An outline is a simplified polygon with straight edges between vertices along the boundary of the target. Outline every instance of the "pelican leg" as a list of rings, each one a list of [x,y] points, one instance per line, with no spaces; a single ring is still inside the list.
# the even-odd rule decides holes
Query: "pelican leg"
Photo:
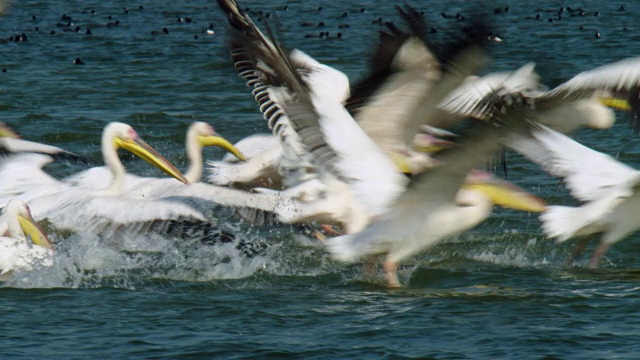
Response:
[[[317,239],[322,242],[326,240],[328,238],[322,232],[318,230],[314,230],[312,233],[316,239]]]
[[[610,244],[605,242],[600,242],[594,251],[594,252],[591,259],[589,264],[589,268],[593,269],[597,267],[601,259],[608,250],[610,246]]]
[[[568,266],[572,265],[575,261],[582,253],[585,249],[588,243],[591,239],[591,237],[585,237],[580,239],[579,239],[569,259],[566,264],[566,266]]]
[[[345,235],[339,231],[337,231],[333,225],[326,224],[322,224],[321,227],[325,234],[336,237],[337,236],[338,236]]]
[[[387,279],[389,287],[396,288],[402,287],[397,276],[397,268],[398,264],[396,262],[387,260],[383,262],[383,267],[386,279]]]

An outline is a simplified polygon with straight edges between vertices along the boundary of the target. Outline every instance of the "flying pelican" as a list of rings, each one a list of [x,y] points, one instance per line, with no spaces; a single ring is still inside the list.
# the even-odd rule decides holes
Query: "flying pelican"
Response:
[[[121,123],[113,122],[106,126],[102,135],[102,151],[104,160],[111,172],[111,183],[102,190],[91,190],[74,186],[57,180],[44,172],[41,167],[53,160],[50,156],[30,153],[13,155],[10,160],[0,164],[0,205],[4,206],[10,200],[14,198],[29,201],[32,214],[36,220],[49,219],[56,227],[80,231],[89,231],[102,228],[111,224],[129,224],[139,222],[173,219],[180,217],[206,220],[200,213],[185,205],[166,202],[142,201],[133,201],[120,196],[125,190],[125,169],[117,154],[119,148],[127,150],[162,170],[182,182],[188,183],[187,179],[170,163],[142,140],[131,126]]]
[[[216,132],[212,126],[203,122],[194,122],[189,127],[186,137],[186,153],[189,160],[189,167],[184,176],[189,183],[199,182],[202,176],[203,168],[203,159],[202,155],[203,147],[208,146],[218,146],[223,148],[228,151],[240,161],[245,161],[246,159],[240,151]],[[75,186],[79,186],[95,190],[105,188],[109,183],[110,179],[109,175],[110,171],[109,167],[104,166],[102,167],[95,167],[66,178],[63,181]],[[142,177],[131,174],[126,174],[125,183],[126,190],[131,190],[141,182],[149,178]]]
[[[36,264],[48,266],[52,265],[52,260],[53,252],[51,243],[45,234],[32,217],[29,208],[27,204],[19,200],[11,200],[3,210],[2,216],[0,218],[0,279],[17,270],[30,270]]]
[[[332,95],[337,102],[345,104],[366,133],[403,172],[416,173],[434,165],[430,157],[419,151],[414,150],[416,142],[424,142],[424,138],[414,139],[421,124],[435,122],[430,114],[444,95],[463,81],[461,74],[474,72],[485,62],[481,50],[484,37],[461,40],[453,45],[442,59],[437,59],[429,48],[421,15],[407,4],[406,9],[396,8],[412,30],[412,34],[405,34],[392,25],[388,25],[391,33],[382,32],[379,43],[373,58],[372,74],[356,86],[351,94],[345,75],[320,63],[298,50],[291,52],[292,65],[301,77],[314,88],[322,87],[323,81],[312,80],[314,73],[320,74],[338,84]],[[247,50],[246,40],[239,39],[232,36],[232,58],[237,71],[247,82],[252,91],[269,126],[281,141],[282,151],[276,144],[264,146],[267,150],[252,159],[251,164],[228,165],[223,162],[212,162],[209,181],[221,185],[235,184],[245,186],[257,180],[264,183],[265,176],[271,176],[272,183],[279,185],[284,177],[284,188],[292,187],[313,177],[307,175],[308,169],[313,169],[309,155],[280,105],[270,94],[265,78],[271,75],[270,71],[261,65],[261,59],[256,59]],[[234,0],[219,0],[219,5],[226,12],[230,24],[234,29],[254,41],[266,38]],[[273,49],[275,45],[266,40],[263,47]],[[280,176],[274,176],[273,165],[277,164]],[[257,139],[251,139],[251,143],[257,148]],[[280,151],[285,154],[278,163]]]
[[[254,56],[249,50],[246,40],[267,39],[264,35],[255,25],[249,17],[239,6],[235,0],[218,0],[218,4],[228,17],[229,23],[237,34],[231,36],[231,55],[236,71],[252,90],[252,94],[258,104],[260,111],[267,122],[268,127],[279,140],[282,148],[282,155],[276,169],[281,176],[285,188],[295,186],[316,176],[309,154],[297,133],[293,128],[287,116],[269,93],[269,85],[261,78],[262,70]],[[309,73],[306,69],[310,67],[315,68],[316,72],[324,72],[328,84],[335,83],[333,96],[339,101],[346,101],[349,95],[348,80],[345,75],[327,66],[318,63],[304,54],[299,57],[296,67],[303,73]],[[243,167],[242,170],[248,169],[254,173],[253,177],[258,178],[263,164],[269,163],[270,159],[264,157],[274,155],[269,152],[254,158],[253,164],[258,164],[254,167]],[[212,176],[222,175],[219,180],[210,179],[213,183],[222,185],[226,182],[236,181],[224,179],[230,172],[221,173],[213,167]],[[273,43],[265,42],[266,46],[273,47]],[[248,182],[240,177],[237,182]]]
[[[574,237],[581,237],[569,261],[570,264],[580,255],[591,238],[589,235],[603,233],[602,237],[590,260],[589,267],[595,268],[611,245],[622,240],[640,228],[640,224],[637,220],[638,209],[640,209],[640,193],[637,186],[640,181],[640,171],[634,169],[617,161],[613,158],[589,148],[556,131],[544,126],[532,131],[532,137],[524,136],[511,140],[509,146],[540,166],[551,175],[562,178],[574,198],[584,202],[580,207],[558,206],[551,206],[540,216],[545,234],[559,242],[563,242]]]
[[[638,95],[640,87],[640,56],[601,66],[578,74],[566,82],[550,90],[539,84],[539,77],[534,71],[534,64],[527,64],[514,72],[490,74],[482,78],[472,77],[440,103],[440,109],[451,114],[476,117],[481,119],[485,117],[484,111],[487,104],[482,100],[491,92],[496,91],[501,94],[518,93],[534,102],[537,110],[533,119],[563,133],[568,133],[582,126],[598,129],[605,129],[611,127],[615,121],[615,113],[605,105],[624,110],[632,110],[637,114],[640,110]]]
[[[277,120],[286,119],[288,128],[296,132],[300,141],[309,150],[310,159],[319,176],[283,191],[302,204],[290,212],[279,213],[279,219],[287,223],[304,222],[314,220],[321,223],[342,225],[347,233],[355,233],[363,229],[372,219],[385,213],[393,200],[405,190],[406,178],[397,171],[393,162],[367,135],[344,108],[344,95],[349,93],[348,82],[343,74],[316,61],[299,50],[294,50],[288,55],[273,41],[265,37],[232,0],[219,0],[226,6],[233,6],[231,10],[227,10],[232,27],[236,30],[232,43],[242,44],[242,59],[237,61],[245,70],[241,71],[249,80],[249,85],[259,82],[260,90],[269,96],[263,106],[276,108]],[[475,67],[476,59],[471,60],[472,65],[464,64],[469,59],[462,56],[454,61],[461,63],[457,77]],[[443,91],[458,80],[446,78],[438,91]],[[284,88],[279,84],[287,84]]]
[[[405,33],[391,23],[386,24],[389,32],[381,31],[377,48],[373,55],[370,75],[352,87],[352,93],[346,104],[347,109],[351,112],[354,118],[372,140],[392,159],[396,159],[398,154],[412,164],[414,174],[435,165],[430,156],[415,149],[414,144],[416,134],[422,125],[441,126],[451,126],[452,122],[442,122],[439,116],[435,118],[438,103],[442,101],[449,92],[462,84],[465,78],[464,74],[474,74],[488,61],[483,49],[489,44],[483,34],[487,31],[481,23],[474,24],[474,29],[467,32],[474,36],[464,37],[451,43],[446,51],[437,52],[437,48],[428,41],[425,20],[415,9],[405,4],[405,10],[396,5],[397,11],[411,29],[411,33]]]
[[[263,35],[233,1],[219,0],[223,2],[235,4],[234,11],[228,11],[235,21],[229,20],[231,24],[243,24],[235,28],[233,42],[243,44],[244,57],[252,61],[252,77],[263,79],[256,67],[257,59],[268,67],[266,75],[280,84],[287,84],[288,89],[269,83],[261,84],[271,103],[280,113],[278,120],[287,119],[286,129],[290,129],[302,146],[304,156],[316,168],[314,177],[294,187],[287,187],[286,193],[299,192],[299,196],[293,196],[308,203],[319,197],[331,198],[334,208],[339,214],[334,214],[323,220],[315,219],[321,222],[339,221],[352,231],[366,225],[370,217],[383,212],[388,201],[403,192],[407,179],[396,169],[394,164],[363,131],[345,109],[343,103],[349,93],[349,83],[347,77],[340,71],[319,63],[308,55],[296,49],[288,55],[275,43]],[[306,221],[318,211],[312,205],[313,213],[296,212],[284,222],[299,220]],[[284,147],[290,137],[281,138]],[[290,95],[290,91],[295,93],[295,99]],[[301,76],[299,69],[304,69]]]
[[[361,231],[329,239],[324,242],[333,259],[342,262],[353,262],[364,257],[385,256],[383,267],[388,284],[392,287],[399,287],[400,283],[397,277],[397,266],[400,261],[434,246],[445,238],[461,233],[474,227],[489,216],[493,206],[497,184],[478,184],[472,189],[461,188],[470,171],[487,160],[498,150],[507,134],[521,122],[525,112],[520,108],[511,108],[507,112],[492,119],[492,125],[459,142],[457,146],[441,157],[441,165],[431,170],[415,176],[407,191],[397,198],[388,211]],[[537,211],[544,207],[542,202],[538,202]]]
[[[359,233],[372,221],[388,213],[393,203],[405,190],[406,178],[400,174],[390,160],[360,128],[335,95],[344,91],[330,88],[341,83],[327,84],[321,76],[325,69],[315,72],[314,62],[306,55],[294,49],[288,57],[284,50],[269,39],[259,36],[247,42],[247,46],[268,69],[268,76],[256,76],[273,80],[274,84],[267,90],[271,99],[287,117],[292,128],[297,131],[303,144],[310,150],[312,162],[319,172],[319,177],[302,183],[299,197],[292,196],[304,204],[287,218],[279,218],[284,222],[297,222],[313,220],[326,224],[339,223],[349,235]],[[477,196],[477,188],[484,188],[488,181],[488,177],[480,177],[471,187],[467,193]],[[538,198],[533,201],[524,201],[536,211],[541,211],[544,207]],[[307,61],[304,75],[300,75],[295,67],[303,61]],[[460,224],[448,224],[450,231],[455,232]],[[283,191],[296,193],[297,188],[293,187]],[[462,178],[461,183],[472,168],[468,168]],[[507,195],[499,201],[509,202]],[[486,218],[491,207],[487,205]],[[520,196],[518,200],[522,201],[527,196]],[[287,84],[283,88],[276,84]],[[465,196],[464,190],[460,196]]]

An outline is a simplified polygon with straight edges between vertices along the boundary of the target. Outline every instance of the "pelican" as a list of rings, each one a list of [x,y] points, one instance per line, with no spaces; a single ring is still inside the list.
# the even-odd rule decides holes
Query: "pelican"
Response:
[[[269,98],[287,118],[291,127],[297,132],[303,144],[310,150],[311,160],[319,173],[318,177],[283,191],[299,195],[291,197],[304,204],[284,218],[279,214],[281,221],[290,223],[314,220],[325,224],[339,223],[349,235],[359,233],[371,222],[389,212],[392,202],[405,191],[406,178],[397,171],[393,163],[362,130],[343,106],[339,95],[347,91],[340,89],[332,89],[331,86],[344,86],[338,81],[329,83],[323,76],[328,71],[325,67],[319,68],[314,60],[298,50],[294,50],[287,56],[282,48],[263,36],[257,30],[249,33],[254,37],[245,41],[249,52],[267,68],[268,76],[252,75],[258,78],[273,79],[274,85],[267,87]],[[541,212],[543,207],[537,198],[535,204],[530,206]],[[455,224],[447,224],[454,232],[457,228]],[[306,69],[302,76],[296,66]],[[470,187],[483,187],[477,182]],[[286,83],[286,87],[275,85]],[[478,192],[470,189],[471,194]],[[501,201],[509,202],[502,197]]]
[[[45,234],[32,217],[28,205],[20,200],[11,200],[3,210],[2,216],[0,218],[0,279],[17,270],[31,270],[36,264],[47,266],[52,265],[53,250],[51,243]]]
[[[425,113],[430,104],[435,107],[436,99],[446,93],[442,84],[446,83],[450,87],[460,82],[462,78],[447,71],[445,62],[443,72],[440,64],[424,42],[425,31],[419,14],[408,5],[406,11],[398,7],[398,11],[414,32],[410,35],[406,34],[389,24],[392,34],[383,32],[374,59],[373,74],[356,86],[353,95],[347,85],[337,87],[334,95],[337,101],[345,104],[368,135],[401,169],[416,172],[433,165],[429,157],[412,149],[411,142],[413,134],[422,117],[428,117]],[[307,176],[307,169],[312,169],[311,162],[297,134],[293,131],[289,120],[278,104],[269,94],[268,86],[259,74],[268,72],[246,50],[246,43],[236,38],[232,43],[231,55],[237,71],[247,82],[269,126],[280,140],[285,155],[278,164],[280,176],[274,177],[273,182],[279,185],[281,177],[285,180],[284,188],[294,186],[313,176]],[[210,181],[219,185],[251,183],[255,179],[263,179],[265,174],[273,175],[272,167],[278,154],[277,144],[268,151],[253,160],[252,166],[227,166],[221,162],[212,163]],[[319,73],[339,84],[347,81],[344,75],[314,60],[297,49],[292,52],[293,67],[308,82],[312,72]],[[265,38],[234,0],[219,0],[219,5],[226,13],[233,28],[255,39]],[[426,89],[433,88],[436,81],[440,84],[427,96],[423,95]],[[475,67],[482,63],[480,55],[478,61],[473,63]],[[419,104],[423,104],[419,110],[410,111]],[[411,125],[404,134],[403,129],[407,123]],[[316,81],[314,87],[322,86],[320,81]],[[438,82],[443,75],[448,81]]]
[[[229,23],[239,35],[231,35],[231,56],[236,70],[250,88],[262,114],[274,136],[279,139],[283,154],[277,164],[277,170],[285,188],[295,186],[316,177],[310,156],[298,134],[294,129],[287,116],[270,94],[269,90],[270,86],[261,77],[267,70],[260,66],[247,46],[246,40],[266,39],[264,35],[255,25],[246,13],[240,8],[235,0],[218,0],[218,4],[228,17]],[[267,156],[273,156],[272,151],[255,157],[252,163],[256,167],[243,167],[239,170],[250,170],[252,174],[239,173],[234,169],[217,167],[220,164],[213,164],[210,179],[214,184],[243,183],[252,182],[244,177],[255,179],[259,178],[261,172],[268,172],[272,170],[264,170],[263,165],[273,161]],[[323,72],[328,84],[335,83],[333,96],[339,101],[346,101],[349,95],[348,80],[344,74],[336,71],[330,67],[320,64],[301,52],[295,66],[302,73],[308,74],[307,69],[314,68],[316,73]],[[273,48],[274,45],[266,41],[265,46]],[[227,179],[234,173],[238,174],[237,178]]]
[[[280,136],[285,155],[287,143],[294,139],[302,149],[302,156],[315,169],[313,177],[295,186],[287,186],[286,194],[298,194],[292,197],[308,203],[320,198],[328,198],[327,204],[333,208],[320,216],[316,205],[308,207],[309,212],[302,210],[280,219],[286,222],[308,221],[310,216],[318,216],[323,220],[313,217],[320,222],[340,222],[350,231],[356,231],[366,225],[370,217],[383,212],[388,202],[402,192],[407,178],[397,171],[394,164],[363,131],[344,108],[343,103],[349,93],[349,79],[341,72],[318,62],[300,50],[295,49],[288,55],[275,43],[263,35],[232,0],[219,0],[234,9],[227,11],[235,28],[233,42],[243,44],[243,56],[249,63],[251,79],[268,78],[269,83],[260,83],[263,92],[268,95],[268,106],[277,108],[277,121],[286,121],[277,129],[292,132],[292,136]],[[270,83],[270,78],[281,84],[287,84],[287,87],[280,87]]]
[[[202,176],[203,168],[203,156],[202,158],[203,147],[210,146],[218,146],[223,148],[228,151],[240,161],[246,161],[245,157],[238,149],[217,133],[211,125],[203,122],[194,122],[189,127],[186,137],[186,152],[189,162],[189,166],[184,176],[189,183],[199,182]],[[69,184],[95,190],[105,188],[109,183],[109,178],[110,169],[107,167],[95,167],[64,179]],[[130,190],[148,178],[141,177],[131,174],[126,174],[125,183],[126,190]]]
[[[559,242],[563,242],[575,237],[581,237],[569,261],[570,264],[580,255],[591,238],[589,235],[603,233],[602,237],[589,262],[589,267],[595,268],[612,244],[622,240],[640,228],[640,224],[637,220],[637,215],[640,210],[640,193],[637,186],[640,181],[640,172],[606,155],[589,148],[556,131],[544,126],[532,131],[531,137],[519,137],[510,141],[510,146],[540,166],[551,175],[562,178],[573,196],[585,204],[577,207],[561,206],[551,206],[540,216],[544,233]]]
[[[413,138],[422,123],[433,123],[433,110],[446,93],[461,83],[464,78],[461,74],[473,72],[485,63],[481,50],[484,38],[464,39],[454,45],[448,57],[439,61],[428,47],[420,14],[407,5],[405,10],[395,7],[412,29],[412,34],[405,34],[392,25],[388,25],[391,33],[382,32],[372,68],[372,75],[361,82],[351,92],[344,74],[320,63],[298,50],[293,50],[291,54],[292,65],[305,82],[313,88],[332,96],[337,102],[345,104],[367,136],[405,173],[417,173],[435,164],[430,157],[419,151],[425,138]],[[267,175],[275,185],[280,185],[280,179],[284,179],[283,188],[292,187],[313,177],[308,175],[308,169],[313,169],[309,155],[304,149],[304,145],[278,101],[271,95],[268,84],[263,81],[271,75],[271,71],[261,61],[248,52],[246,42],[236,36],[232,41],[232,58],[237,71],[247,82],[269,126],[281,141],[281,150],[276,144],[270,145],[264,144],[265,151],[252,160],[250,164],[229,165],[222,162],[211,162],[210,182],[221,185],[238,184],[245,187],[257,182],[263,183]],[[226,13],[232,27],[254,41],[266,38],[234,0],[218,0],[219,5]],[[327,78],[339,85],[327,91],[321,88],[328,83]],[[266,40],[263,47],[273,49],[275,45]],[[273,173],[277,163],[279,175]],[[324,80],[313,80],[323,74]]]
[[[466,74],[476,73],[488,61],[483,49],[488,43],[482,35],[486,32],[482,24],[474,24],[474,29],[468,32],[474,37],[460,39],[449,46],[449,51],[439,57],[432,50],[433,46],[428,43],[426,25],[420,14],[410,6],[405,4],[405,9],[395,6],[398,12],[412,30],[410,34],[403,32],[391,23],[387,23],[389,32],[381,31],[377,48],[373,56],[370,75],[352,88],[352,93],[346,105],[358,123],[372,140],[391,158],[397,159],[399,153],[413,165],[413,174],[435,165],[430,156],[415,149],[415,136],[422,125],[449,126],[452,122],[443,122],[439,116],[435,118],[438,103],[443,100],[448,93],[463,83]]]
[[[415,176],[412,183],[406,191],[394,201],[389,210],[361,231],[329,239],[325,241],[328,250],[334,260],[347,263],[356,261],[361,258],[384,256],[383,269],[389,286],[397,288],[401,285],[397,276],[397,264],[407,258],[432,247],[444,239],[471,229],[489,216],[496,198],[497,184],[477,182],[473,188],[460,188],[471,170],[491,157],[498,150],[511,128],[516,127],[524,114],[524,110],[512,108],[505,114],[491,120],[494,126],[488,126],[461,142],[440,159],[441,165],[429,171]],[[545,208],[540,200],[534,202],[533,210],[540,211]]]
[[[189,182],[176,168],[142,140],[131,126],[122,123],[114,122],[106,126],[102,135],[102,151],[104,160],[111,173],[111,182],[102,190],[92,190],[71,185],[57,180],[44,172],[41,168],[53,159],[49,156],[40,154],[17,154],[8,161],[0,164],[0,204],[5,205],[10,199],[18,199],[29,202],[33,217],[37,220],[49,219],[58,228],[70,229],[76,231],[86,231],[99,230],[110,224],[126,224],[180,218],[206,220],[200,213],[185,205],[158,201],[133,201],[120,195],[125,191],[125,169],[117,154],[117,149],[121,148],[129,151],[162,170],[166,173],[184,183]]]
[[[310,153],[306,156],[318,172],[318,176],[293,187],[289,187],[283,192],[303,204],[292,211],[279,213],[280,220],[287,223],[314,221],[329,224],[339,224],[349,233],[356,233],[363,229],[371,220],[387,212],[391,202],[405,190],[406,178],[397,171],[394,163],[372,140],[354,120],[344,107],[344,95],[349,93],[348,82],[342,73],[319,63],[296,48],[288,55],[273,41],[264,36],[238,7],[234,0],[220,0],[229,15],[231,25],[236,31],[232,43],[243,44],[241,52],[236,47],[232,53],[237,58],[235,63],[243,69],[240,74],[249,79],[249,86],[254,85],[264,103],[266,118],[270,113],[278,121],[286,119],[286,128],[293,130],[299,140]],[[435,90],[443,93],[467,73],[476,68],[477,61],[469,55],[476,53],[472,40],[469,54],[462,51],[451,68],[456,68],[459,72],[436,82]],[[414,106],[418,112],[423,111],[424,106]],[[418,130],[421,122],[412,125]],[[404,56],[405,61],[410,61],[410,56]],[[279,137],[285,142],[288,137]],[[417,114],[409,114],[417,119]]]
[[[638,93],[640,86],[640,56],[601,66],[581,73],[564,83],[550,90],[539,84],[539,77],[534,71],[534,64],[527,64],[514,72],[491,74],[481,78],[471,77],[460,87],[439,104],[440,109],[451,114],[484,118],[485,96],[491,92],[496,91],[501,94],[518,93],[528,98],[536,104],[537,111],[532,119],[563,133],[567,133],[584,126],[596,129],[605,129],[611,127],[615,121],[615,114],[609,107],[638,112]]]

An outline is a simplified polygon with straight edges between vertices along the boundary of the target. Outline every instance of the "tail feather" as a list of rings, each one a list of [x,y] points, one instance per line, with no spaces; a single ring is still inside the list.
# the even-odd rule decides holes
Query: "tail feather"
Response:
[[[336,237],[325,240],[324,243],[326,247],[329,252],[332,259],[336,261],[347,263],[354,262],[357,260],[359,254],[353,246],[352,241],[353,235],[344,235],[342,236]]]
[[[209,173],[207,177],[208,182],[217,185],[224,186],[232,184],[236,178],[230,173],[231,169],[231,165],[228,164],[221,161],[207,161]]]
[[[582,207],[556,206],[549,206],[545,212],[541,214],[539,218],[542,222],[542,228],[545,234],[550,237],[555,238],[558,243],[563,242],[573,237],[583,228],[588,225],[585,220],[584,212]]]

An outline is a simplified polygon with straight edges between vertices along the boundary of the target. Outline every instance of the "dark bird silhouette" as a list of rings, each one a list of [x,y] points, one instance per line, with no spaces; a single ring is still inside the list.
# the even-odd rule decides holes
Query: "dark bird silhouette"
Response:
[[[169,34],[169,31],[166,27],[161,30],[163,31],[156,31],[158,30],[151,31],[151,35],[155,36],[160,35],[165,35]]]

